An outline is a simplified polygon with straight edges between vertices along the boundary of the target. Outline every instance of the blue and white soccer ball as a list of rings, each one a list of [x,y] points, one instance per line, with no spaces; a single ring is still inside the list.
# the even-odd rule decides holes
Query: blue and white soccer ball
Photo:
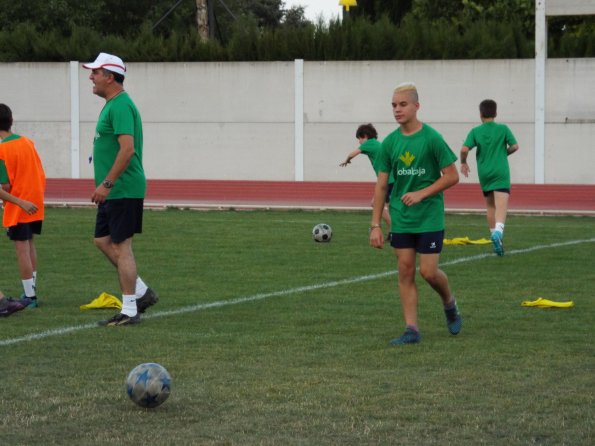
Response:
[[[317,242],[330,242],[332,237],[332,229],[329,224],[321,223],[316,225],[315,225],[312,231],[312,235],[313,239]]]
[[[171,378],[167,370],[159,364],[155,363],[144,363],[135,367],[129,374],[127,378],[127,393],[131,400],[142,407],[149,408],[153,408],[162,404],[170,396],[171,382]]]

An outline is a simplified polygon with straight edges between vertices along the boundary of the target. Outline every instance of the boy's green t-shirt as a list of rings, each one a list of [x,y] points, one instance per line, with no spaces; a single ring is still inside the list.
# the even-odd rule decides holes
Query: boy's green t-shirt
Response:
[[[399,198],[406,193],[420,190],[432,184],[441,177],[441,170],[458,160],[456,156],[439,133],[427,124],[423,124],[421,130],[412,135],[406,136],[402,134],[400,128],[394,131],[385,138],[382,144],[382,150],[378,160],[378,169],[382,172],[392,173],[396,179],[390,202],[390,211],[392,222],[391,232],[400,233],[417,233],[439,231],[445,228],[444,213],[444,200],[442,192],[427,198],[412,206],[406,206]]]
[[[107,199],[130,198],[144,198],[146,190],[146,180],[142,163],[143,140],[142,123],[139,111],[127,93],[123,92],[106,102],[101,112],[97,122],[93,148],[93,158],[95,183],[97,187],[106,177],[113,164],[120,149],[118,135],[132,135],[134,139],[134,154],[127,168],[115,182],[113,187],[109,194]]]
[[[367,156],[377,176],[378,174],[377,160],[382,149],[382,143],[375,138],[370,138],[359,146],[359,150]],[[394,183],[394,177],[391,171],[389,178],[389,184]]]
[[[5,162],[4,160],[0,160],[0,184],[7,184],[10,182],[8,173]],[[21,138],[21,136],[13,133],[4,139],[0,140],[0,143],[12,141]]]
[[[472,149],[477,147],[476,155],[478,174],[481,187],[483,191],[490,191],[498,189],[510,189],[511,184],[507,148],[517,143],[515,138],[508,126],[491,121],[492,122],[486,122],[472,129],[465,140],[464,145]]]

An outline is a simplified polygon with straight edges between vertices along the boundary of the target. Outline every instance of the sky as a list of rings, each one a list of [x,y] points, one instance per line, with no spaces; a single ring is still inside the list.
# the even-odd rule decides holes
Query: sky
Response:
[[[305,6],[305,17],[311,21],[316,21],[318,17],[322,14],[325,20],[327,21],[338,16],[342,12],[342,8],[339,4],[339,0],[283,0],[287,9],[293,6]]]

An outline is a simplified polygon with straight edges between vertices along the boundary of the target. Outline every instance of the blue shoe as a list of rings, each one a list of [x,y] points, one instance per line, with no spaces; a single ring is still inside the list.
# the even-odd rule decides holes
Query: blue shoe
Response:
[[[22,307],[31,309],[39,307],[38,306],[38,301],[36,296],[32,297],[27,297],[23,295],[19,298],[19,302],[24,306]]]
[[[403,334],[398,338],[396,338],[390,341],[390,345],[396,345],[413,344],[421,342],[421,336],[419,332],[411,328],[407,328]]]
[[[499,256],[504,256],[503,236],[502,232],[498,231],[494,231],[491,236],[491,240],[493,245],[494,252]]]
[[[455,307],[451,309],[444,309],[447,322],[447,326],[449,331],[452,335],[457,335],[461,331],[462,325],[462,318],[459,313],[457,305],[455,301]]]

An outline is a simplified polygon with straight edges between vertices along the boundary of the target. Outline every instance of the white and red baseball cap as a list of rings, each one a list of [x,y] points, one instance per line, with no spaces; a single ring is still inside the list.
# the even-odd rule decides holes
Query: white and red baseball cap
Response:
[[[94,62],[83,64],[84,68],[93,70],[94,69],[104,68],[105,69],[125,76],[126,72],[126,68],[124,63],[121,58],[110,54],[104,53],[100,53]]]

